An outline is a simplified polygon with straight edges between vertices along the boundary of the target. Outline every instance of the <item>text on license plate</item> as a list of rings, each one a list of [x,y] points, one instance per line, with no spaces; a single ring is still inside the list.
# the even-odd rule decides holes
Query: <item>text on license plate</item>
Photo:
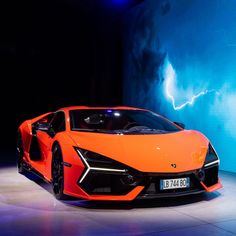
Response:
[[[190,179],[188,176],[187,178],[183,178],[169,179],[164,179],[160,180],[160,188],[161,190],[168,189],[186,188],[190,187]]]

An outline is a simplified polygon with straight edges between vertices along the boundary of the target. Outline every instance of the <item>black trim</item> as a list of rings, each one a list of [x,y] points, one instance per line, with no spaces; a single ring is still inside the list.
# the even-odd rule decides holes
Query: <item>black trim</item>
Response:
[[[38,177],[43,180],[47,183],[51,184],[51,181],[48,181],[47,178],[46,180],[42,174],[32,167],[25,161],[23,159],[22,163],[22,167],[27,171],[34,174]]]
[[[113,172],[109,171],[104,171],[90,170],[86,176],[86,177],[82,183],[79,183],[80,178],[77,182],[77,183],[82,189],[90,195],[113,195],[120,196],[128,194],[135,187],[139,184],[138,182],[130,183],[127,182],[127,177],[128,179],[129,174]]]
[[[37,134],[36,134],[32,136],[30,145],[29,156],[31,160],[36,161],[41,161],[42,157],[41,159],[41,152],[38,139],[37,136]]]
[[[204,172],[205,177],[204,178],[203,183],[208,187],[215,185],[218,181],[218,175],[219,169],[219,165],[213,165],[206,167],[203,169],[205,173]]]
[[[72,164],[66,162],[62,162],[63,165],[67,167],[72,167]]]

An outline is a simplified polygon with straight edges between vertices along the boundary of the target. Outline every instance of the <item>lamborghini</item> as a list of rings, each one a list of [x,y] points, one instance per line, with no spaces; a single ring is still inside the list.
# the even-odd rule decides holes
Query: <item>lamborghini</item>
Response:
[[[185,129],[183,123],[173,122],[160,115],[145,109],[126,107],[97,107],[75,106],[60,109],[54,112],[50,112],[25,121],[19,126],[17,136],[17,164],[19,173],[24,174],[29,171],[35,173],[51,184],[55,197],[60,200],[64,200],[72,196],[80,199],[95,200],[106,200],[129,201],[136,199],[146,199],[162,197],[171,197],[215,191],[222,187],[218,177],[219,163],[219,158],[213,146],[205,136],[197,131]]]

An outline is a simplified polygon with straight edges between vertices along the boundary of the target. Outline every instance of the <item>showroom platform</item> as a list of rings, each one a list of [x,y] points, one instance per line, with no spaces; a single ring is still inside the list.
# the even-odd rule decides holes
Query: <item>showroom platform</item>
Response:
[[[42,235],[46,236],[53,235],[164,235],[236,235],[236,174],[225,172],[219,172],[224,188],[215,193],[184,197],[172,199],[147,200],[137,201],[126,203],[75,201],[60,202],[54,198],[51,192],[51,186],[32,176],[28,178],[18,174],[15,166],[0,168],[0,235]]]

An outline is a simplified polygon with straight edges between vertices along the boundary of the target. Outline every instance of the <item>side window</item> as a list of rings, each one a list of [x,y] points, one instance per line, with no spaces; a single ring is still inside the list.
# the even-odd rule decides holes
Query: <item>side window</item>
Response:
[[[59,132],[65,131],[65,116],[64,112],[60,112],[62,111],[58,112],[57,112],[51,123],[51,125],[50,125],[52,130],[56,133],[55,134]]]
[[[32,134],[35,135],[38,130],[47,132],[47,129],[50,123],[55,115],[55,113],[50,113],[39,120],[33,123],[32,126]]]
[[[47,116],[45,116],[38,121],[36,122],[43,122],[50,123],[55,115],[54,113],[52,113],[48,114]]]

